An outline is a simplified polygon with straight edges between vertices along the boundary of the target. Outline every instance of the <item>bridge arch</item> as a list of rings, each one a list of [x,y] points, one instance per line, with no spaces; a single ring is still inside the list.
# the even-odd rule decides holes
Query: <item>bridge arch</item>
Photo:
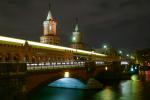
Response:
[[[75,73],[71,72],[69,76],[71,76],[67,78],[73,78],[78,80],[85,84],[86,84],[87,80],[83,77],[77,73]],[[65,78],[64,75],[64,73],[59,73],[54,76],[49,78],[46,82],[46,84],[51,83],[55,81],[60,79]]]
[[[88,76],[85,70],[83,69],[84,70],[80,69],[72,69],[68,70],[62,69],[60,70],[56,69],[58,70],[54,70],[47,72],[37,72],[33,73],[32,71],[31,75],[29,72],[27,77],[26,80],[27,80],[26,87],[28,91],[30,91],[37,87],[47,85],[50,83],[51,83],[59,79],[60,79],[64,78],[64,74],[66,71],[70,73],[70,78],[73,78],[78,80],[85,84],[86,84],[88,80]]]

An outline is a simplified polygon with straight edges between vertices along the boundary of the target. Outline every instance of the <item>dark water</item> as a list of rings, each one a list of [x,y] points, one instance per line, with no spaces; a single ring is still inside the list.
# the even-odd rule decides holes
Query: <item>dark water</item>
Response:
[[[134,78],[131,80],[122,81],[118,83],[110,82],[108,83],[114,83],[112,84],[106,85],[100,90],[86,90],[70,89],[58,88],[54,88],[47,86],[41,88],[35,91],[28,96],[28,99],[31,100],[150,100],[150,84],[149,77],[145,77],[148,79],[143,81],[142,80],[134,79]]]

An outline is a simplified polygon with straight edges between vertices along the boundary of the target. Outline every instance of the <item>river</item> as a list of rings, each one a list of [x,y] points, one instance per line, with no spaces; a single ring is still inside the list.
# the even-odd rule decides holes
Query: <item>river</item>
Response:
[[[104,84],[103,88],[99,90],[88,90],[74,89],[56,88],[48,86],[49,85],[40,88],[29,94],[31,95],[28,96],[28,100],[150,100],[150,83],[149,79],[150,74],[146,74],[149,76],[144,77],[147,79],[141,80],[137,79],[134,77],[130,80],[126,80],[118,82],[120,83],[108,82],[110,84]],[[114,84],[111,84],[112,83]]]

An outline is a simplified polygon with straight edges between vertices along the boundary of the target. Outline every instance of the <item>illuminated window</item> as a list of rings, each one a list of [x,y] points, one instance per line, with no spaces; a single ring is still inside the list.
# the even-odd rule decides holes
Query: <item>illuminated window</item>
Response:
[[[69,72],[65,72],[64,75],[65,78],[69,77]]]
[[[52,26],[50,26],[50,30],[52,30]]]
[[[74,37],[73,36],[72,41],[76,41],[76,37]]]
[[[105,67],[106,72],[108,69],[108,67]]]

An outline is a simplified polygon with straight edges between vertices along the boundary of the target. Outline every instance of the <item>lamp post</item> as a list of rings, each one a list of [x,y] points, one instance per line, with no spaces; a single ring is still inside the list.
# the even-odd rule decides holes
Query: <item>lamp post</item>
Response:
[[[130,57],[130,55],[128,54],[125,56]]]
[[[103,44],[104,54],[108,53],[107,52],[107,48],[109,47],[105,44],[104,46]]]
[[[121,56],[123,52],[120,50],[119,49],[119,53]]]
[[[107,49],[107,45],[104,45],[103,48],[106,49]]]
[[[121,60],[122,60],[122,55],[123,53],[120,49],[118,52]]]

